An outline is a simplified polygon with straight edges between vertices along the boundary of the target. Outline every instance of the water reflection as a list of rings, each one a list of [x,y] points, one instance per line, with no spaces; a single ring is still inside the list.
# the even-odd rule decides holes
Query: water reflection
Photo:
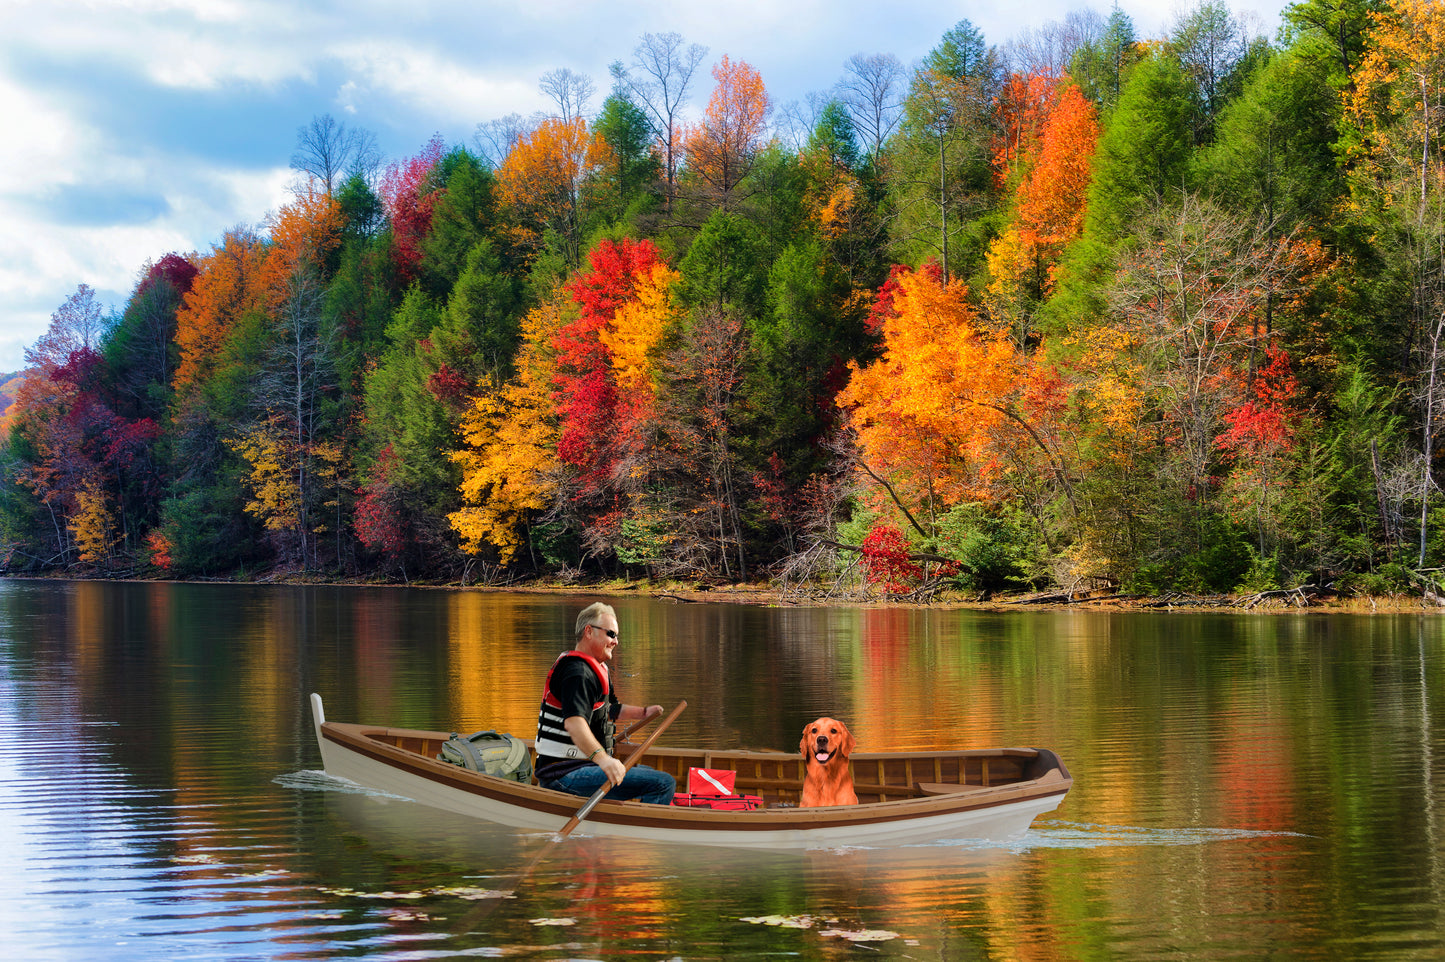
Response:
[[[893,749],[1035,743],[1059,750],[1078,781],[1062,808],[1023,839],[996,848],[967,843],[907,849],[777,853],[694,851],[584,838],[556,847],[521,886],[515,874],[548,840],[431,812],[408,801],[347,793],[318,776],[305,697],[322,691],[331,717],[427,728],[532,731],[542,678],[589,596],[422,590],[0,581],[0,851],[14,890],[0,905],[0,949],[22,958],[253,958],[486,954],[610,957],[622,954],[833,957],[869,951],[916,958],[1058,959],[1191,957],[1428,958],[1444,950],[1445,867],[1440,844],[1442,629],[1439,617],[825,609],[673,604],[623,596],[617,684],[630,701],[690,704],[667,738],[681,744],[793,749],[803,724],[822,713],[845,718],[865,748]]]

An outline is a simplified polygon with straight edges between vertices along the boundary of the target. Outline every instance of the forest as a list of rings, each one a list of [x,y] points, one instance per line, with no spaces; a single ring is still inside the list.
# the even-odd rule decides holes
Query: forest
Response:
[[[1302,588],[1380,594],[1430,583],[1445,556],[1445,510],[1436,473],[1445,384],[1445,4],[1423,0],[1302,0],[1284,10],[1276,38],[1254,34],[1226,4],[1211,0],[1181,14],[1163,37],[1143,38],[1123,12],[1081,12],[996,46],[963,20],[914,66],[886,52],[843,57],[836,83],[802,102],[776,105],[753,67],[672,33],[648,34],[611,67],[604,97],[591,78],[560,68],[539,81],[555,111],[480,121],[469,144],[432,139],[401,160],[380,157],[373,134],[323,114],[297,132],[291,199],[259,224],[225,229],[206,252],[153,252],[123,306],[105,313],[82,283],[27,352],[0,450],[0,535],[6,572],[191,579],[280,577],[476,584],[646,579],[703,585],[764,584],[822,597],[919,599],[1057,590],[1232,593]]]

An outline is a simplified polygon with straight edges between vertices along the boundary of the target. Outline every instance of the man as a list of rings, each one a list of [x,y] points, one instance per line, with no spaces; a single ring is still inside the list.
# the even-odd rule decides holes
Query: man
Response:
[[[639,706],[623,705],[612,688],[609,669],[618,641],[618,622],[613,608],[598,601],[584,609],[575,620],[576,646],[559,656],[548,675],[544,688],[535,745],[538,756],[536,776],[542,787],[589,797],[605,784],[614,786],[605,797],[611,800],[639,799],[653,804],[671,804],[676,782],[670,775],[639,764],[626,771],[622,762],[612,755],[614,723],[649,719],[662,713],[662,705]]]

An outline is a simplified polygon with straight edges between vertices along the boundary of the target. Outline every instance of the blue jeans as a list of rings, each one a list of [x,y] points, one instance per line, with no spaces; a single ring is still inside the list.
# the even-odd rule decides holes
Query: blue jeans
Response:
[[[629,769],[620,785],[613,788],[604,796],[608,800],[640,800],[646,803],[668,805],[672,803],[677,784],[672,776],[644,765],[638,764]],[[607,782],[607,776],[600,767],[594,764],[588,764],[571,771],[556,779],[544,782],[543,787],[585,797],[589,797]]]

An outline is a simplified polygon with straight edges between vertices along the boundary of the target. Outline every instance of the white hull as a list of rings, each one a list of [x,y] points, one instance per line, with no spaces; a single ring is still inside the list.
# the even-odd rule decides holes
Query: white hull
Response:
[[[577,831],[590,835],[740,848],[799,849],[856,846],[873,847],[923,843],[948,839],[1006,839],[1024,833],[1037,815],[1057,808],[1071,782],[1064,776],[1045,793],[1007,786],[970,792],[965,806],[957,796],[913,799],[819,809],[771,808],[748,812],[718,812],[706,809],[646,805],[638,802],[601,802]],[[311,695],[315,729],[326,773],[372,789],[408,798],[425,805],[526,830],[557,833],[583,800],[576,797],[478,775],[416,755],[402,760],[397,749],[350,745],[323,732],[324,714],[319,695]]]

